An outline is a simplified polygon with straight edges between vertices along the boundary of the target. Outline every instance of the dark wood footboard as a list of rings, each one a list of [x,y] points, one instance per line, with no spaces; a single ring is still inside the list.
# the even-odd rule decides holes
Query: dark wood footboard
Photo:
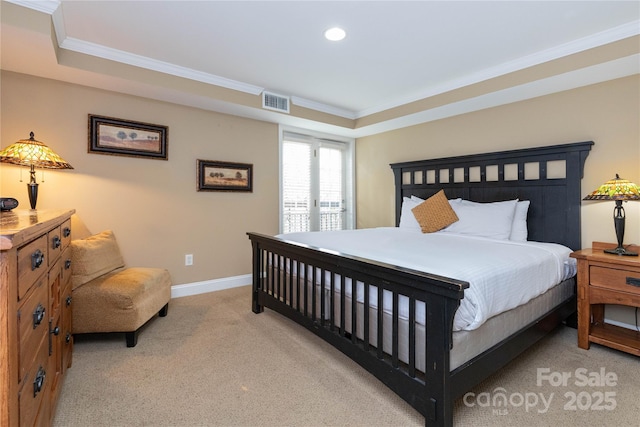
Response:
[[[426,420],[438,425],[451,425],[453,410],[449,357],[452,341],[453,317],[469,283],[336,253],[255,233],[248,233],[253,249],[253,295],[252,308],[255,313],[260,313],[267,307],[294,320],[337,348],[374,375],[425,416]],[[407,337],[408,361],[399,360],[399,299],[403,296],[408,298],[408,333]],[[424,342],[428,344],[424,350],[425,360],[420,363],[416,362],[416,302],[425,302],[426,325]],[[392,322],[383,322],[381,306],[384,292],[391,292]],[[383,352],[383,346],[371,343],[383,343],[384,328],[391,328],[392,344],[391,353]],[[358,282],[363,285],[362,316],[358,316],[357,299],[347,295],[356,295]],[[370,307],[371,293],[377,293],[378,309]],[[357,331],[359,325],[365,334],[360,337],[350,331]],[[425,372],[418,371],[415,366],[426,366]],[[295,271],[301,274],[283,274],[282,271]],[[376,313],[377,319],[370,319],[370,313]],[[316,284],[311,291],[306,283]],[[329,292],[317,292],[323,288]]]
[[[295,321],[338,349],[378,378],[425,417],[425,425],[448,426],[453,425],[453,408],[455,400],[508,363],[540,339],[575,311],[575,295],[567,299],[526,327],[455,369],[450,370],[450,351],[452,347],[453,318],[469,283],[320,249],[306,245],[256,233],[248,233],[253,249],[253,274],[252,311],[259,314],[267,307]],[[408,298],[408,334],[399,334],[399,300],[403,297]],[[383,322],[382,304],[384,292],[391,292],[392,307],[385,307],[391,314],[391,322]],[[425,303],[425,325],[420,338],[415,307],[420,302]],[[384,350],[382,344],[386,328],[390,329],[392,345]],[[403,345],[409,349],[407,358],[402,361],[399,356],[399,348]],[[355,296],[358,283],[362,284],[363,295],[359,302]],[[377,308],[369,306],[372,293],[377,294]],[[421,341],[425,348],[420,352],[416,347]],[[423,354],[424,360],[418,361],[415,354]],[[361,304],[365,307],[358,312],[357,304]],[[359,325],[362,334],[355,334]]]

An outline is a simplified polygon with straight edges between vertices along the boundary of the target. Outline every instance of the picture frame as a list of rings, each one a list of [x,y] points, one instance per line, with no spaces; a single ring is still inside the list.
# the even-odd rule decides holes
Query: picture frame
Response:
[[[168,127],[160,125],[101,116],[89,114],[89,128],[88,149],[89,153],[146,158],[162,160],[168,160]]]
[[[253,164],[197,159],[197,191],[216,191],[239,192],[252,192]]]

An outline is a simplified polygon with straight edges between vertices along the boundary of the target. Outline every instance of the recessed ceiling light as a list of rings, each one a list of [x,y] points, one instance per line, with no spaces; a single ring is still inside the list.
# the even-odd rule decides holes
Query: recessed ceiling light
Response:
[[[339,41],[345,38],[346,34],[346,32],[342,29],[338,27],[334,27],[325,31],[324,35],[326,39],[330,40],[331,41]]]

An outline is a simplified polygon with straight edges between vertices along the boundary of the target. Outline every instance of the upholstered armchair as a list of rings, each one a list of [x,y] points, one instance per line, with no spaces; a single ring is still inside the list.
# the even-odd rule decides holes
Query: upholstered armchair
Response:
[[[166,269],[154,268],[126,267],[114,234],[110,229],[84,239],[73,240],[71,244],[72,274],[73,324],[72,329],[74,334],[124,332],[127,346],[134,347],[141,327],[158,313],[160,317],[166,316],[171,295],[171,277]]]

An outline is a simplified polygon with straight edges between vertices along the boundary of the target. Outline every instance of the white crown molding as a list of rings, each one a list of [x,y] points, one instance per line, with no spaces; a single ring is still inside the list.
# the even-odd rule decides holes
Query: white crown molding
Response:
[[[640,73],[640,53],[630,56],[603,63],[536,81],[449,104],[356,129],[347,133],[352,137],[357,138],[442,119],[494,107],[522,101],[534,98],[616,79],[638,74]]]
[[[58,41],[60,48],[94,56],[101,58],[171,75],[189,79],[255,95],[259,95],[265,88],[199,71],[146,57],[97,44],[69,37],[67,37]]]
[[[291,102],[295,105],[317,111],[322,112],[341,117],[353,120],[356,119],[356,113],[352,111],[332,106],[318,102],[295,96],[291,96]]]
[[[40,1],[32,0],[1,0],[3,1],[31,9],[41,12],[49,14],[53,14],[55,10],[59,8],[61,2],[57,0],[44,0]]]
[[[56,42],[59,47],[61,42],[67,38],[66,34],[66,30],[64,22],[64,16],[62,11],[62,7],[58,7],[58,8],[54,10],[51,14],[54,32],[56,36]]]
[[[409,97],[396,99],[394,102],[362,110],[356,114],[356,118],[360,118],[383,111],[391,109],[440,94],[524,69],[586,50],[594,48],[640,34],[640,19],[576,40],[502,64],[498,66],[486,69],[481,72],[469,75],[462,78],[453,80],[424,92],[417,93]]]

